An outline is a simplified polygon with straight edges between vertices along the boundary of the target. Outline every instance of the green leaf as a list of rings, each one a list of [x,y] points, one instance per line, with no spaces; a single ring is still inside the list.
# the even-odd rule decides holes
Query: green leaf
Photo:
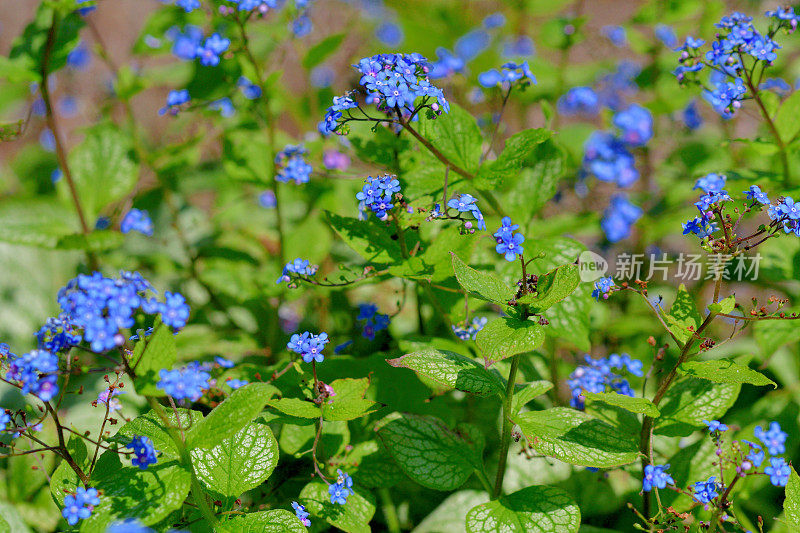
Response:
[[[175,337],[170,326],[160,323],[151,336],[139,338],[129,359],[129,364],[136,374],[134,384],[138,394],[152,396],[166,396],[165,392],[156,386],[160,380],[159,371],[165,368],[171,368],[175,363],[177,356],[177,350],[175,342]]]
[[[717,464],[716,446],[711,438],[704,438],[699,441],[689,445],[681,449],[666,461],[671,465],[669,472],[674,479],[677,487],[686,487],[699,480],[705,480],[712,475],[719,474],[719,468]],[[687,506],[694,503],[693,498],[685,494],[683,495],[673,491],[662,491],[661,496],[664,505],[680,505],[681,501]]]
[[[413,533],[466,533],[465,527],[467,514],[473,507],[487,501],[489,497],[485,492],[474,490],[463,490],[451,494],[446,498],[413,529]]]
[[[359,485],[369,488],[392,487],[405,478],[401,470],[391,458],[386,450],[375,440],[370,440],[353,445],[340,464],[342,469],[358,480]]]
[[[312,47],[303,59],[302,64],[305,69],[311,69],[322,63],[328,57],[334,53],[343,41],[346,35],[345,33],[339,33],[327,37]]]
[[[531,411],[518,414],[515,419],[521,430],[537,452],[556,458],[573,465],[607,468],[631,463],[638,459],[638,444],[633,437],[623,434],[616,428],[583,412],[563,407],[556,407],[542,411]]]
[[[783,345],[800,341],[800,329],[794,320],[758,320],[754,325],[754,336],[756,343],[761,349],[762,358],[766,359],[774,354]]]
[[[546,336],[569,342],[580,350],[585,351],[591,350],[589,322],[589,315],[591,303],[590,293],[588,288],[579,287],[573,294],[547,310],[545,316],[550,323],[544,328]]]
[[[256,417],[261,411],[273,394],[278,391],[275,387],[267,383],[251,383],[233,392],[231,396],[218,405],[187,434],[187,445],[189,449],[198,448],[213,448],[219,444],[225,439],[232,437]]]
[[[529,160],[510,184],[510,189],[506,194],[503,203],[512,219],[524,223],[531,219],[557,192],[559,183],[565,174],[565,155],[561,148],[552,140],[548,140],[534,148],[530,155]]]
[[[726,359],[710,361],[689,361],[681,364],[677,369],[681,374],[703,379],[717,383],[737,383],[741,384],[746,383],[758,386],[762,386],[771,385],[777,389],[777,384],[759,372],[748,367]]]
[[[507,139],[504,149],[494,161],[486,162],[481,166],[476,182],[477,188],[488,189],[502,186],[506,180],[516,178],[523,167],[535,162],[533,153],[537,146],[551,138],[552,131],[542,128],[523,130],[513,135]]]
[[[241,516],[236,516],[226,521],[220,523],[216,531],[223,533],[303,533],[308,532],[306,528],[292,512],[285,509],[270,509],[272,510],[251,513]]]
[[[173,511],[181,507],[190,490],[191,480],[191,473],[174,460],[166,462],[160,461],[144,470],[131,466],[122,466],[118,463],[111,467],[102,471],[94,486],[102,493],[100,504],[96,506],[89,518],[81,522],[80,532],[85,533],[104,533],[110,524],[130,518],[138,520],[142,525],[152,525],[164,519]]]
[[[484,445],[482,437],[467,425],[451,430],[437,417],[403,414],[392,417],[382,423],[378,432],[380,440],[406,475],[421,485],[436,490],[444,491],[457,489],[467,480],[476,468],[481,468],[481,453]]]
[[[61,238],[73,232],[75,228],[70,227],[61,215],[63,208],[60,204],[50,201],[30,199],[20,200],[12,199],[0,203],[0,242],[55,249]]]
[[[403,254],[398,241],[392,238],[393,233],[389,230],[385,224],[372,217],[365,221],[347,217],[343,217],[326,211],[326,216],[329,223],[345,243],[367,261],[375,265],[398,265],[404,262]],[[413,249],[416,243],[410,232],[406,232],[406,239],[407,249]]]
[[[64,496],[68,493],[74,493],[77,488],[82,485],[78,476],[66,461],[62,460],[51,476],[49,486],[52,497],[59,506],[63,506]],[[67,443],[67,448],[75,462],[83,469],[88,466],[89,460],[88,451],[84,440],[76,435],[71,435]]]
[[[715,314],[723,313],[724,314],[728,314],[732,312],[735,307],[735,296],[732,295],[718,302],[710,304],[708,307],[709,311]]]
[[[702,322],[702,318],[699,313],[696,307],[693,299],[682,283],[678,291],[676,298],[668,313],[664,317],[670,327],[670,331],[674,334],[677,339],[684,343],[693,336],[692,331],[696,331]]]
[[[281,398],[268,401],[268,405],[276,409],[285,414],[301,418],[314,419],[318,419],[322,414],[320,407],[311,401],[297,398]]]
[[[129,156],[130,144],[129,139],[115,126],[101,124],[87,130],[85,139],[78,145],[72,149],[69,155],[69,162],[76,188],[80,197],[85,216],[92,222],[106,206],[122,199],[131,193],[138,180],[138,167]]]
[[[643,414],[650,417],[655,418],[660,415],[659,409],[649,400],[645,398],[632,397],[614,392],[608,393],[601,393],[585,392],[584,396],[589,399],[618,407],[630,412]]]
[[[174,442],[162,420],[155,411],[151,410],[122,426],[117,433],[111,440],[124,446],[130,443],[133,436],[145,436],[151,439],[155,448],[165,456],[172,458],[178,458],[179,454]],[[178,416],[170,409],[165,409],[166,417],[172,427],[179,427],[186,431],[191,431],[203,418],[202,412],[178,408]]]
[[[198,478],[210,489],[225,497],[237,497],[246,491],[258,486],[270,476],[278,462],[278,445],[270,429],[266,424],[251,422],[232,437],[225,439],[211,449],[197,448],[191,451],[192,463]]]
[[[511,417],[512,417],[519,413],[524,406],[535,398],[545,393],[554,387],[550,381],[543,380],[527,383],[517,387],[512,399]]]
[[[295,425],[291,423],[284,423],[281,428],[279,443],[280,449],[285,453],[300,458],[310,450],[316,435],[316,425],[309,420],[309,425]],[[350,433],[346,421],[338,422],[328,421],[323,424],[322,434],[320,438],[322,449],[332,456],[342,453],[350,442]]]
[[[343,506],[331,503],[327,485],[319,480],[305,486],[301,491],[299,497],[300,503],[305,506],[310,515],[323,519],[329,524],[348,533],[370,533],[369,523],[375,512],[375,504],[371,497],[360,494],[358,490],[347,498],[347,504]]]
[[[800,124],[797,119],[800,114],[800,96],[795,91],[785,100],[776,113],[774,121],[776,128],[781,139],[785,144],[789,144],[800,131]]]
[[[477,334],[476,341],[478,347],[482,350],[487,361],[498,361],[518,354],[532,351],[540,346],[544,342],[545,334],[542,326],[531,320],[522,321],[511,317],[501,317],[491,321]]]
[[[370,385],[369,378],[354,379],[347,378],[334,380],[330,385],[336,393],[322,407],[322,413],[325,420],[344,421],[356,419],[375,411],[380,406],[373,401],[365,398],[365,394]]]
[[[500,280],[491,274],[482,272],[474,269],[465,264],[454,252],[452,255],[452,263],[455,275],[460,285],[471,295],[480,299],[502,304],[505,304],[514,297],[514,291]]]
[[[107,230],[95,230],[88,234],[78,233],[65,235],[58,239],[55,248],[62,250],[86,250],[96,252],[101,252],[111,250],[120,247],[124,241],[124,236],[119,232]]]
[[[800,528],[800,477],[792,466],[788,483],[785,490],[785,498],[783,506],[785,517],[795,529]]]
[[[22,34],[15,39],[8,58],[24,65],[28,71],[40,73],[48,39],[48,35],[53,19],[53,8],[46,2],[41,2],[37,8],[34,21],[27,25]],[[80,15],[76,11],[62,18],[58,24],[47,64],[49,74],[55,72],[66,65],[67,57],[80,41],[79,34],[85,23]],[[41,77],[37,75],[37,82]]]
[[[503,393],[504,388],[497,375],[478,363],[457,353],[430,348],[421,351],[408,354],[396,359],[386,360],[392,367],[407,368],[436,382],[448,388],[483,396]]]
[[[712,383],[706,380],[689,377],[684,377],[670,387],[659,405],[661,416],[655,423],[655,433],[673,436],[688,436],[697,428],[704,426],[702,420],[709,420],[720,419],[735,402],[741,387],[739,383]]]
[[[581,518],[580,509],[568,493],[561,489],[550,486],[532,486],[475,507],[468,513],[466,521],[467,531],[471,533],[487,533],[501,531],[521,531],[537,533],[568,533],[578,531]]]
[[[538,277],[537,288],[537,292],[523,296],[517,300],[517,304],[526,304],[530,306],[532,313],[540,314],[545,310],[572,294],[580,282],[578,266],[574,264],[568,264],[557,268],[543,275]]]
[[[420,135],[428,141],[452,163],[472,173],[477,171],[481,154],[481,145],[482,141],[480,130],[473,116],[457,105],[451,103],[449,112],[441,115],[433,120],[420,120],[417,127]]]

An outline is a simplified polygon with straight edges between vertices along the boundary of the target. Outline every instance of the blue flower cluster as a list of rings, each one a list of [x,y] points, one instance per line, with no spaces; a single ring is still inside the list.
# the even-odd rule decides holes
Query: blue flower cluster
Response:
[[[386,314],[379,314],[377,305],[369,303],[359,304],[359,313],[357,317],[359,321],[364,320],[366,321],[363,328],[362,336],[370,340],[374,340],[376,332],[387,329],[390,323],[390,317]]]
[[[210,379],[212,377],[203,364],[193,362],[179,369],[171,370],[163,369],[159,371],[160,380],[157,384],[157,387],[176,400],[189,400],[193,402],[199,400],[203,393],[211,387]]]
[[[760,33],[752,23],[752,17],[736,12],[721,19],[715,26],[720,30],[711,44],[711,48],[703,54],[700,49],[705,44],[705,40],[688,37],[683,45],[675,50],[681,52],[678,66],[674,73],[680,82],[691,82],[701,84],[696,73],[707,67],[711,72],[702,95],[722,117],[728,119],[735,115],[747,96],[749,79],[760,61],[764,67],[771,65],[777,57],[777,50],[782,47],[772,39],[781,28],[792,32],[796,27],[798,18],[794,13],[793,8],[780,8],[775,11],[767,11],[766,16],[775,20],[778,24],[771,24],[767,34]],[[745,65],[745,61],[748,57],[753,59],[752,65]]]
[[[786,432],[783,432],[778,422],[773,421],[767,430],[764,430],[761,426],[757,426],[754,430],[754,435],[763,443],[767,450],[772,455],[777,455],[785,453],[785,442],[788,436]]]
[[[493,235],[496,240],[496,253],[503,255],[506,260],[510,262],[515,260],[517,255],[523,256],[524,250],[522,244],[525,239],[522,233],[512,233],[520,227],[516,224],[512,224],[510,217],[503,217],[502,221],[502,225]]]
[[[315,275],[318,269],[318,265],[312,265],[308,259],[296,258],[295,260],[285,265],[283,269],[282,274],[275,282],[279,284],[283,282],[290,283],[292,278],[292,274],[300,276],[311,276]]]
[[[159,452],[155,448],[150,438],[146,436],[134,436],[131,441],[126,447],[133,451],[134,456],[131,460],[132,464],[142,470],[146,470],[149,465],[158,463],[156,455]]]
[[[639,173],[635,166],[634,158],[623,141],[610,132],[604,131],[595,131],[590,136],[584,146],[583,170],[602,181],[615,183],[621,187],[628,187],[638,180]]]
[[[626,379],[611,371],[623,369],[635,376],[643,376],[642,361],[631,359],[628,354],[611,354],[607,358],[593,359],[589,356],[585,356],[586,365],[577,367],[570,375],[567,382],[572,394],[570,405],[578,409],[583,409],[585,405],[584,391],[598,393],[606,392],[607,390],[633,397],[635,393]]]
[[[78,487],[75,494],[69,494],[64,497],[64,507],[62,511],[62,515],[67,521],[69,525],[74,526],[81,520],[89,518],[95,506],[99,505],[100,501],[98,491],[93,488],[88,488]]]
[[[121,345],[125,339],[122,330],[134,326],[134,315],[138,310],[151,315],[160,314],[164,323],[177,330],[185,326],[189,315],[189,307],[181,294],[165,292],[165,302],[160,302],[154,297],[147,298],[146,293],[153,290],[151,285],[139,273],[122,271],[119,278],[108,278],[97,272],[90,275],[79,275],[58,292],[58,301],[63,311],[61,318],[67,317],[72,328],[83,330],[83,338],[95,352],[103,352]]]
[[[674,479],[666,471],[670,466],[669,464],[661,465],[655,465],[651,464],[645,466],[643,480],[643,491],[648,492],[652,491],[654,487],[660,489],[666,488],[667,484],[674,485],[675,483]]]
[[[710,420],[712,421],[705,420],[701,420],[707,427],[710,433],[713,434],[717,433],[718,434],[727,431],[728,429],[727,425],[724,424],[717,420]]]
[[[600,100],[598,95],[591,87],[585,86],[579,86],[569,89],[564,95],[560,97],[557,104],[559,113],[566,116],[575,115],[581,115],[594,116],[600,111]]]
[[[57,384],[58,374],[58,359],[57,355],[46,350],[38,349],[21,356],[17,356],[9,352],[8,359],[9,367],[5,378],[20,385],[23,394],[34,394],[45,402],[50,400],[60,391]]]
[[[67,316],[62,314],[60,317],[51,317],[46,320],[45,324],[36,334],[39,347],[53,354],[77,345],[81,342],[82,337],[70,322]]]
[[[121,222],[120,230],[124,235],[132,231],[137,231],[147,236],[152,236],[154,231],[154,226],[149,214],[146,210],[140,210],[133,207],[125,216]]]
[[[474,340],[478,334],[488,322],[488,317],[474,317],[472,321],[469,325],[465,324],[463,325],[451,325],[454,335],[461,340]]]
[[[348,474],[339,469],[337,472],[337,482],[328,486],[329,491],[331,504],[345,505],[348,497],[354,493],[353,488],[353,480]]]
[[[477,199],[469,194],[461,194],[456,198],[451,198],[447,203],[448,208],[456,209],[460,213],[470,212],[477,222],[478,229],[485,230],[486,228],[485,220],[480,209],[477,205]],[[464,227],[471,232],[475,232],[470,221],[466,221]]]
[[[377,105],[378,109],[390,114],[398,110],[411,116],[417,110],[415,100],[422,98],[421,106],[429,106],[434,113],[449,112],[449,104],[441,90],[430,83],[428,75],[430,66],[425,58],[419,54],[381,54],[362,59],[355,67],[361,74],[359,83],[367,92],[366,102]],[[337,131],[342,123],[352,117],[343,117],[342,111],[358,107],[350,95],[333,98],[333,104],[327,111],[324,119],[319,125],[319,131],[325,135]],[[430,104],[426,103],[431,99],[436,100]],[[338,131],[344,134],[346,131]]]
[[[509,62],[502,65],[502,70],[492,69],[482,73],[478,77],[479,83],[484,87],[489,88],[499,86],[505,88],[509,88],[517,81],[522,86],[526,86],[532,84],[537,84],[536,79],[530,69],[527,60],[519,64],[513,62]]]
[[[306,528],[311,526],[311,522],[309,518],[310,514],[306,510],[305,506],[302,505],[297,502],[292,502],[292,507],[294,510],[296,516]]]
[[[363,217],[366,217],[367,208],[374,213],[377,218],[383,219],[387,216],[387,212],[394,208],[392,201],[395,193],[399,193],[401,189],[398,180],[392,175],[387,174],[381,177],[367,177],[361,191],[356,194],[356,199],[359,200],[359,210]]]
[[[282,182],[288,182],[292,181],[299,185],[308,182],[313,168],[304,160],[303,156],[308,151],[302,146],[295,146],[289,145],[276,156],[275,163],[278,167],[278,171],[276,176],[276,180]]]
[[[601,227],[605,234],[607,239],[612,243],[627,238],[630,234],[632,226],[642,215],[642,209],[630,202],[626,195],[619,194],[612,197],[609,207],[605,210],[601,222]]]
[[[608,299],[612,289],[615,285],[613,278],[609,276],[610,277],[603,277],[598,280],[594,283],[594,288],[591,294],[592,297],[599,301],[601,297],[604,299]]]
[[[301,334],[294,334],[286,345],[289,350],[301,355],[304,362],[309,363],[313,361],[320,363],[324,361],[324,356],[322,352],[325,346],[329,341],[327,333],[323,332],[319,334],[313,334],[307,331]]]

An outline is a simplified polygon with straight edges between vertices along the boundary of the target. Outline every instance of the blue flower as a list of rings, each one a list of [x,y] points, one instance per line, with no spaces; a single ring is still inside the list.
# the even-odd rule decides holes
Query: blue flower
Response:
[[[64,508],[62,511],[62,515],[67,521],[72,526],[76,525],[79,521],[90,517],[95,506],[99,505],[100,502],[97,490],[93,488],[86,489],[82,487],[78,487],[75,494],[69,494],[64,497]]]
[[[132,231],[136,231],[148,236],[152,236],[154,231],[154,226],[149,214],[146,210],[140,210],[135,208],[131,208],[120,223],[120,230],[124,235]]]
[[[750,449],[749,453],[747,454],[746,459],[752,463],[753,467],[757,468],[762,464],[765,458],[765,453],[762,449],[760,445],[746,440],[742,441],[749,445]]]
[[[174,90],[169,92],[166,102],[166,106],[157,111],[159,115],[169,114],[175,116],[179,111],[181,105],[188,103],[191,99],[188,90]]]
[[[558,100],[558,109],[561,114],[566,115],[571,115],[580,114],[592,116],[598,114],[600,101],[596,92],[590,87],[581,86],[572,88]]]
[[[521,233],[514,234],[513,231],[519,228],[520,225],[512,224],[510,217],[504,217],[502,220],[502,226],[494,234],[497,243],[496,248],[497,253],[504,256],[506,260],[510,262],[515,260],[517,255],[521,255],[525,252],[521,244],[525,239]]]
[[[81,342],[82,338],[67,316],[62,314],[58,318],[52,317],[47,319],[45,325],[35,334],[38,340],[39,348],[52,353],[56,353],[77,345]]]
[[[235,379],[229,379],[225,382],[231,389],[235,390],[244,386],[248,384],[249,382],[245,380]]]
[[[765,431],[758,425],[754,430],[754,435],[764,444],[771,455],[776,455],[785,453],[785,442],[788,434],[782,431],[779,423],[775,421],[770,423],[769,430]]]
[[[615,126],[622,130],[621,139],[630,146],[642,146],[648,142],[653,134],[653,122],[652,115],[649,110],[637,104],[633,104],[623,111],[618,112],[613,118],[613,122]]]
[[[594,131],[584,145],[583,168],[603,182],[614,182],[621,187],[628,187],[638,180],[639,174],[634,165],[634,159],[628,150],[626,144],[609,132]]]
[[[529,57],[535,55],[535,47],[532,39],[525,35],[520,35],[513,38],[506,38],[503,43],[502,56],[505,58],[514,58]]]
[[[377,218],[383,219],[394,206],[392,202],[394,194],[399,193],[401,189],[398,180],[392,175],[387,174],[381,177],[374,177],[369,176],[365,179],[365,183],[360,192],[356,194],[356,198],[360,203],[360,207],[363,211],[368,208],[374,213]]]
[[[764,473],[770,477],[770,483],[775,486],[780,487],[786,486],[788,482],[791,473],[791,469],[784,459],[779,457],[774,457],[770,458],[770,465],[764,469]]]
[[[658,24],[655,29],[655,35],[666,47],[672,48],[676,47],[678,43],[676,34],[673,28],[667,25],[663,24]]]
[[[716,480],[716,476],[710,476],[707,481],[700,481],[695,483],[693,487],[694,489],[694,496],[700,503],[707,504],[709,503],[718,496],[718,489],[719,487],[715,480]]]
[[[87,68],[91,60],[91,53],[89,49],[83,41],[80,41],[72,51],[66,57],[67,65],[73,69],[81,71]]]
[[[202,46],[198,46],[196,52],[196,56],[200,59],[200,63],[205,66],[217,66],[220,61],[220,54],[224,53],[228,48],[230,44],[230,40],[221,36],[216,32],[206,39]]]
[[[189,13],[196,9],[198,9],[202,6],[199,0],[176,0],[175,5],[182,8],[187,13]]]
[[[611,43],[618,47],[622,47],[627,44],[626,35],[625,29],[620,26],[604,26],[601,31],[604,36],[608,38]]]
[[[95,10],[97,7],[94,0],[76,0],[76,4],[80,5],[83,4],[90,4],[87,6],[77,8],[80,15],[85,16]]]
[[[519,64],[511,62],[502,65],[502,72],[494,69],[481,73],[478,77],[479,83],[483,86],[489,88],[502,85],[509,85],[520,80],[523,85],[533,84],[537,83],[535,77],[530,70],[527,60]]]
[[[125,446],[133,451],[134,456],[131,460],[132,464],[142,470],[146,470],[149,465],[158,463],[156,455],[159,452],[155,448],[150,438],[146,436],[134,436],[131,441],[131,442]]]
[[[11,420],[11,416],[7,413],[5,409],[0,408],[0,432],[4,431],[7,427]]]
[[[700,189],[707,193],[718,193],[723,191],[727,178],[725,175],[711,173],[698,180],[692,190]]]
[[[710,433],[719,432],[724,432],[728,430],[728,426],[716,420],[707,421],[709,420],[701,420],[707,427]]]
[[[763,205],[767,205],[771,203],[766,193],[761,190],[759,186],[753,184],[747,191],[743,191],[747,199],[752,199]]]
[[[797,220],[800,219],[800,205],[796,204],[792,197],[785,196],[778,206],[778,210],[784,215],[793,220]]]
[[[505,15],[500,12],[495,12],[485,17],[482,22],[483,26],[487,29],[491,29],[501,27],[505,25],[506,21]]]
[[[166,37],[173,41],[173,45],[171,50],[173,55],[184,61],[189,61],[193,60],[197,57],[198,49],[200,49],[203,37],[203,32],[201,28],[193,25],[186,25],[183,32],[176,28],[172,28],[167,32]]]
[[[674,485],[675,483],[674,479],[665,471],[669,469],[670,464],[662,465],[651,465],[645,465],[643,483],[643,491],[650,492],[655,487],[663,489],[669,484]]]
[[[611,290],[615,285],[613,278],[609,276],[601,278],[594,283],[594,289],[591,294],[592,297],[599,301],[601,297],[604,299],[608,299]]]
[[[392,22],[383,22],[375,31],[375,35],[378,40],[385,45],[393,47],[401,44],[404,38],[403,30],[396,24]]]
[[[706,41],[702,39],[696,39],[690,36],[687,36],[684,43],[681,47],[676,48],[676,51],[680,51],[693,49],[697,49],[703,46]]]
[[[488,47],[491,39],[488,33],[480,29],[476,29],[469,32],[464,35],[457,40],[454,46],[455,53],[467,63],[476,57]]]
[[[306,510],[304,506],[298,503],[293,501],[291,505],[295,512],[296,516],[301,522],[304,526],[308,527],[312,526],[309,518],[310,514]]]
[[[179,369],[173,370],[162,369],[159,373],[160,379],[156,386],[177,400],[181,400],[188,399],[192,401],[197,401],[202,395],[204,391],[208,390],[211,386],[210,382],[211,376],[201,365],[194,363]]]
[[[363,328],[362,336],[370,340],[374,340],[376,332],[387,329],[390,322],[389,316],[385,314],[378,314],[378,307],[374,304],[359,304],[359,314],[356,319],[360,321],[362,320],[366,321]]]
[[[105,531],[105,533],[153,533],[153,530],[143,525],[137,519],[127,519],[120,522],[116,522],[110,525]]]
[[[262,90],[260,86],[253,83],[247,78],[242,76],[237,80],[237,85],[240,89],[242,93],[247,99],[252,100],[258,99],[262,94]]]
[[[689,130],[694,130],[698,128],[703,124],[703,120],[698,110],[697,104],[694,100],[689,103],[683,111],[682,116],[684,123]]]
[[[277,199],[274,192],[271,190],[266,190],[259,195],[258,200],[259,205],[265,208],[270,209],[277,207]]]

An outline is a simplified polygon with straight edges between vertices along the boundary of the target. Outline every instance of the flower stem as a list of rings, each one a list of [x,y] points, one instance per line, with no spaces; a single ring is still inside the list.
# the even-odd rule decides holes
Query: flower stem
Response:
[[[378,488],[378,493],[381,500],[381,506],[386,523],[387,530],[391,533],[400,533],[401,529],[400,522],[397,513],[396,507],[392,499],[389,489],[385,487]]]
[[[502,491],[502,486],[506,468],[508,451],[510,446],[511,433],[513,426],[510,415],[516,380],[521,354],[517,354],[512,358],[502,410],[503,422],[500,446],[500,453],[498,461],[498,466],[492,498],[493,500],[498,498]]]

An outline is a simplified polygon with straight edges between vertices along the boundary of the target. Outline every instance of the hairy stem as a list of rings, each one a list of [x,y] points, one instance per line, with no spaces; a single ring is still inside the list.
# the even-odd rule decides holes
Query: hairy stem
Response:
[[[500,453],[498,461],[498,466],[492,498],[493,500],[498,498],[502,491],[502,486],[506,468],[508,451],[510,446],[511,432],[513,427],[513,423],[510,417],[513,397],[515,389],[516,378],[518,370],[521,354],[517,354],[512,358],[506,390],[502,408],[503,423],[500,447]]]
[[[400,523],[396,508],[390,493],[389,489],[385,487],[378,488],[378,493],[381,500],[381,506],[386,522],[387,531],[391,533],[400,533],[401,529]]]

